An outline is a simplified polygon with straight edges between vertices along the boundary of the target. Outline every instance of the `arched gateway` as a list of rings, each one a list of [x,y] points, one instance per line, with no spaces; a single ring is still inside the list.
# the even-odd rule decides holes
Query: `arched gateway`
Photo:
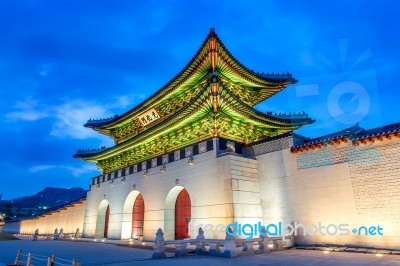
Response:
[[[145,206],[144,199],[142,195],[139,191],[135,190],[130,192],[125,201],[123,209],[122,222],[121,239],[131,239],[129,238],[140,239],[143,235],[144,224],[145,210]]]
[[[182,239],[190,237],[189,232],[189,224],[191,220],[191,203],[190,196],[187,190],[183,187],[178,185],[171,189],[166,198],[164,214],[164,219],[165,239]]]
[[[145,206],[142,194],[139,194],[137,197],[133,206],[132,215],[132,230],[131,228],[132,234],[132,238],[136,239],[142,237],[143,237],[144,214],[144,212]]]
[[[110,206],[108,201],[104,199],[100,203],[98,208],[96,226],[95,237],[98,238],[107,238],[108,236],[109,225],[110,217]]]

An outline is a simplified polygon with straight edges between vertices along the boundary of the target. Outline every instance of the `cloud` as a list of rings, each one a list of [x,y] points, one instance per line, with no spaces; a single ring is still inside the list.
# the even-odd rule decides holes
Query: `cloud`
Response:
[[[54,114],[53,114],[57,121],[54,123],[50,134],[54,136],[65,137],[69,137],[77,139],[84,139],[93,137],[95,138],[99,136],[99,134],[91,129],[83,127],[83,124],[85,124],[89,118],[106,117],[111,115],[103,106],[85,101],[79,100],[75,100],[58,106],[53,107]]]
[[[67,170],[71,172],[72,176],[77,177],[79,177],[85,174],[94,172],[98,172],[98,170],[96,166],[92,164],[85,164],[80,167],[65,166],[59,165],[39,165],[29,168],[29,172],[32,173],[37,173],[53,169],[62,169]]]
[[[6,117],[13,122],[22,121],[35,122],[42,119],[47,118],[53,119],[49,135],[59,137],[77,139],[81,140],[91,138],[101,140],[100,146],[112,146],[114,144],[112,139],[89,128],[82,126],[91,118],[104,118],[112,116],[116,114],[110,110],[124,111],[128,110],[146,98],[145,93],[140,94],[132,94],[113,97],[113,100],[107,103],[101,104],[94,102],[80,99],[70,100],[57,105],[47,105],[31,98],[26,99],[18,102],[14,105],[14,111],[6,114]]]
[[[32,167],[28,170],[32,173],[35,173],[48,170],[51,169],[58,167],[54,165],[39,165],[37,166]]]
[[[98,133],[88,128],[82,126],[91,118],[100,118],[112,116],[110,109],[125,107],[135,101],[131,96],[120,96],[115,102],[108,104],[100,104],[79,99],[68,101],[58,105],[48,105],[40,103],[36,100],[29,98],[23,101],[17,102],[14,107],[14,111],[10,112],[5,115],[10,121],[15,122],[22,121],[35,122],[42,119],[51,118],[54,120],[50,130],[50,135],[58,137],[67,137],[75,139],[82,139],[93,138],[101,140],[101,145],[109,146],[113,144],[112,140],[108,137]]]
[[[144,93],[140,94],[134,94],[116,97],[114,102],[107,105],[108,108],[112,109],[116,109],[116,108],[120,109],[124,109],[131,108],[136,104],[137,104],[145,99],[147,95]]]
[[[83,166],[79,168],[77,167],[61,167],[71,171],[71,173],[74,177],[78,177],[84,174],[89,173],[95,172],[99,172],[98,168],[93,164],[84,164]]]
[[[40,106],[37,101],[30,98],[27,98],[27,99],[23,101],[18,101],[13,108],[17,110],[6,114],[6,117],[14,121],[20,120],[27,121],[36,121],[45,118],[49,116],[48,110],[44,109],[40,109]]]

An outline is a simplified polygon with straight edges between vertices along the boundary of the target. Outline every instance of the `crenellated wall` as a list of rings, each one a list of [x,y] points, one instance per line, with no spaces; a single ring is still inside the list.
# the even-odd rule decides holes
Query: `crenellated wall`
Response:
[[[9,233],[24,234],[33,234],[37,228],[39,230],[39,234],[53,234],[56,228],[59,230],[63,229],[65,234],[75,234],[78,228],[81,233],[82,233],[84,218],[86,200],[81,200],[56,211],[44,215],[34,219],[16,221],[14,222],[7,222],[5,225],[4,231]]]

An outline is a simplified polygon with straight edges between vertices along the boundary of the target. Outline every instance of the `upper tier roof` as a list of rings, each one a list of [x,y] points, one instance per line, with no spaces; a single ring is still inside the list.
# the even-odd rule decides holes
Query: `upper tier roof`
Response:
[[[95,163],[105,173],[179,149],[210,138],[220,137],[248,144],[259,140],[284,134],[314,121],[305,114],[282,114],[262,113],[252,108],[257,104],[280,91],[289,85],[297,82],[289,73],[283,74],[271,74],[257,73],[245,67],[232,56],[212,29],[196,54],[185,68],[172,80],[142,103],[122,115],[100,120],[89,120],[86,126],[114,138],[116,145],[112,147],[92,150],[80,150],[73,156]]]
[[[255,89],[260,93],[246,104],[253,106],[278,92],[287,86],[297,82],[290,73],[274,74],[276,73],[259,73],[249,69],[240,63],[228,50],[216,34],[214,29],[212,28],[200,47],[197,52],[186,66],[170,81],[147,99],[135,107],[121,115],[117,115],[102,119],[91,119],[83,126],[88,127],[114,138],[111,131],[132,120],[142,113],[151,108],[163,103],[166,99],[182,92],[191,87],[194,83],[198,81],[208,74],[209,75],[215,71],[222,75],[226,76],[234,84],[238,84],[245,87],[246,91],[251,91]],[[215,62],[212,62],[211,52],[216,52],[216,57]],[[210,39],[215,40],[214,45],[210,45]]]

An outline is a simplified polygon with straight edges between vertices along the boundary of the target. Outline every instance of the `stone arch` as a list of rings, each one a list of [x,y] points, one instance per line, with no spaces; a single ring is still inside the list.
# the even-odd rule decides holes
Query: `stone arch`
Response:
[[[137,199],[139,195],[144,196],[141,192],[137,190],[132,190],[128,195],[124,203],[123,210],[122,218],[121,235],[121,239],[128,239],[132,238],[132,232],[133,214],[133,208]]]
[[[164,230],[165,236],[164,234],[165,239],[170,240],[175,239],[175,216],[176,204],[178,197],[183,190],[185,190],[189,196],[190,198],[190,191],[183,187],[184,186],[177,185],[170,190],[166,198],[165,204],[164,215]],[[189,217],[189,223],[191,217]]]
[[[108,234],[109,224],[110,209],[110,205],[108,201],[105,199],[100,202],[98,209],[96,224],[95,238],[106,238]]]

